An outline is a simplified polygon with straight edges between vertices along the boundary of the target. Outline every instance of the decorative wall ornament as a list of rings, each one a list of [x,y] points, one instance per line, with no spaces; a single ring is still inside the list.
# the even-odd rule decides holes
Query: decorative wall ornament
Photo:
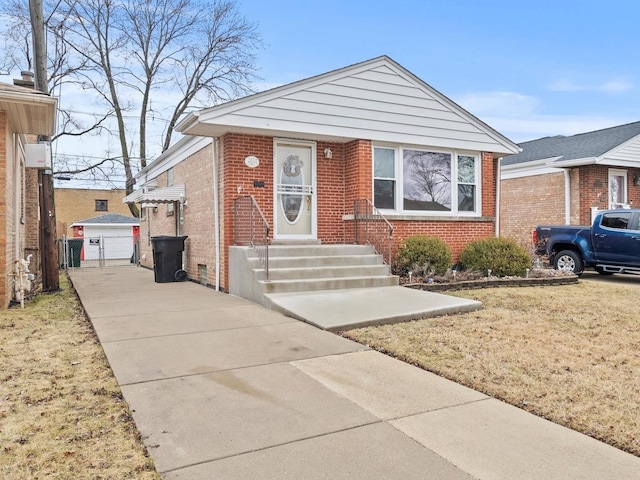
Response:
[[[258,167],[260,162],[258,158],[255,156],[247,156],[244,160],[245,165],[250,168],[254,168]]]
[[[297,177],[301,174],[301,170],[304,165],[303,161],[299,159],[299,156],[294,154],[289,154],[286,158],[285,162],[283,164],[283,168],[284,172],[287,177]]]

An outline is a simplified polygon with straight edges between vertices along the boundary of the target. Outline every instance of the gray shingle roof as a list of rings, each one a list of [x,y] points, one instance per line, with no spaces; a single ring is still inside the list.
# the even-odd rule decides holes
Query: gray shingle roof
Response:
[[[560,157],[559,161],[598,157],[615,148],[636,136],[640,135],[640,121],[628,124],[570,136],[561,136],[547,137],[518,144],[524,149],[521,153],[504,157],[501,165],[511,165],[549,158]]]
[[[131,217],[119,214],[112,213],[108,214],[101,215],[87,219],[73,222],[74,225],[97,224],[132,224],[139,225],[139,218]]]

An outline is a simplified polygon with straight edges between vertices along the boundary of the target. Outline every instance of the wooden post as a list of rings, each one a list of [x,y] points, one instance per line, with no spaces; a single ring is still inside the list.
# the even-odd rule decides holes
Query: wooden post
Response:
[[[45,292],[59,291],[58,264],[58,256],[53,178],[51,171],[39,171],[40,199],[40,243],[42,274],[42,287]],[[36,89],[48,95],[46,65],[46,45],[42,4],[42,0],[29,0],[32,29]],[[48,141],[49,137],[39,136],[39,141]]]

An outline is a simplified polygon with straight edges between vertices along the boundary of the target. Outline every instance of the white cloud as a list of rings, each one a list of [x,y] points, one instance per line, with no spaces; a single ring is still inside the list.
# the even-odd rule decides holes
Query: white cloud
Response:
[[[628,123],[638,121],[638,118],[626,118],[613,114],[587,115],[575,115],[559,113],[541,113],[544,103],[539,97],[508,91],[496,91],[492,92],[477,92],[460,95],[453,98],[457,103],[508,138],[517,143],[547,136],[564,135],[572,135]],[[602,91],[614,92],[629,88],[630,84],[622,82],[612,81],[597,87]],[[565,91],[576,91],[587,87],[566,82],[555,85]]]

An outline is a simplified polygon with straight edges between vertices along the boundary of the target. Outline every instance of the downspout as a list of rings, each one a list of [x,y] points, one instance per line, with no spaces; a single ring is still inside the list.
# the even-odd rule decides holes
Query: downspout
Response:
[[[19,182],[21,169],[19,152],[20,146],[18,140],[17,133],[13,133],[14,180],[13,181],[15,189],[19,190],[19,193],[15,197],[15,206],[13,226],[14,230],[14,246],[15,260],[21,260],[23,254],[20,247],[20,231],[21,217],[24,199],[24,194],[22,182]]]
[[[565,184],[565,224],[570,226],[571,222],[571,199],[570,176],[570,169],[567,168],[563,169]]]
[[[496,205],[495,210],[496,208],[495,216],[496,220],[495,221],[495,236],[498,237],[500,236],[500,197],[501,175],[501,163],[502,157],[499,157],[497,164],[496,187],[496,202],[495,200]]]
[[[212,158],[213,180],[213,194],[214,216],[214,237],[215,259],[216,268],[215,269],[215,290],[220,291],[220,243],[219,220],[220,217],[219,212],[218,185],[217,158],[216,151],[218,144],[218,138],[212,138]]]

